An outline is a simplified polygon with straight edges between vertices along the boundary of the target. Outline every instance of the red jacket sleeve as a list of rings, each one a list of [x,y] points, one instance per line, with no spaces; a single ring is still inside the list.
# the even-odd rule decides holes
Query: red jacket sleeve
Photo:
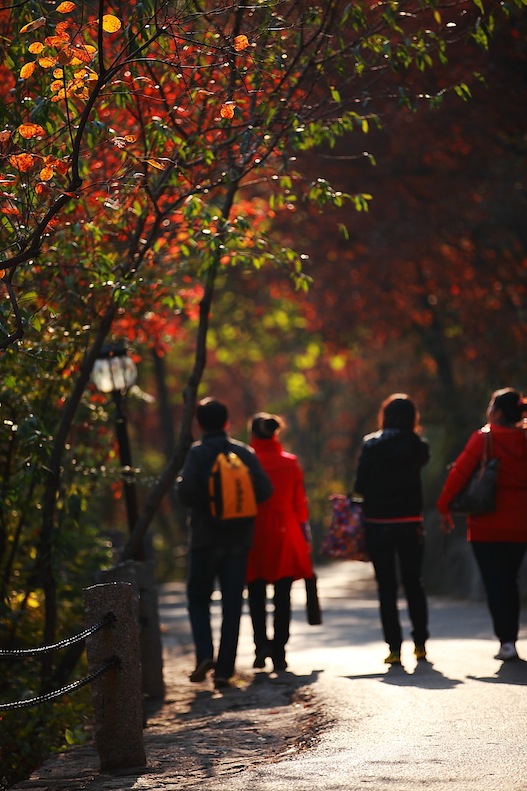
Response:
[[[449,505],[452,500],[466,485],[482,459],[484,448],[484,435],[480,429],[472,434],[463,450],[451,467],[448,475],[437,503],[437,507],[440,513],[444,515],[448,514],[449,510]]]

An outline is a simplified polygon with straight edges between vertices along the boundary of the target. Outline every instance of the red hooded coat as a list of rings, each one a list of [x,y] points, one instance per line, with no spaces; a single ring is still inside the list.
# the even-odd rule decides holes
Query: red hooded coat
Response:
[[[302,471],[296,456],[284,451],[278,440],[274,438],[264,440],[253,438],[251,443],[262,466],[270,478],[274,491],[271,497],[259,506],[255,524],[254,541],[248,558],[247,583],[259,578],[271,583],[286,577],[297,579],[313,577],[309,546],[302,532],[301,524],[308,521],[309,515]]]
[[[469,541],[498,542],[527,542],[527,431],[521,428],[507,427],[490,424],[491,433],[488,457],[496,457],[500,460],[497,482],[497,506],[495,513],[467,517],[467,537]],[[446,516],[452,498],[464,488],[481,460],[484,449],[484,439],[489,427],[473,433],[450,471],[437,504],[438,510]]]

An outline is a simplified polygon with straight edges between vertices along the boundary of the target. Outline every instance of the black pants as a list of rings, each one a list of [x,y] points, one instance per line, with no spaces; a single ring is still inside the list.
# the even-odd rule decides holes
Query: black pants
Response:
[[[254,634],[255,650],[256,654],[263,650],[271,643],[272,656],[275,661],[282,661],[285,657],[285,647],[289,639],[290,631],[291,607],[291,589],[293,581],[292,576],[278,580],[273,583],[274,589],[273,604],[274,608],[273,617],[273,640],[269,641],[267,635],[267,620],[266,599],[268,582],[262,579],[257,579],[248,584],[249,605]]]
[[[374,567],[378,588],[381,620],[384,637],[391,651],[399,651],[402,643],[402,632],[400,624],[397,601],[397,560],[406,597],[409,615],[413,628],[411,634],[416,645],[424,645],[429,636],[428,627],[428,610],[426,596],[422,581],[422,565],[424,549],[424,536],[422,523],[401,523],[382,525],[366,523],[366,538],[368,551]]]
[[[211,599],[216,579],[219,581],[222,599],[222,617],[220,643],[216,663],[216,676],[228,679],[233,675],[237,650],[248,554],[248,549],[241,547],[216,546],[197,549],[190,551],[187,586],[188,608],[195,647],[197,664],[206,659],[214,659],[213,639],[211,623]]]
[[[527,547],[526,543],[492,542],[484,542],[472,541],[471,546],[482,577],[495,634],[501,643],[510,642],[516,642],[518,636],[520,615],[520,601],[518,583],[519,572]]]

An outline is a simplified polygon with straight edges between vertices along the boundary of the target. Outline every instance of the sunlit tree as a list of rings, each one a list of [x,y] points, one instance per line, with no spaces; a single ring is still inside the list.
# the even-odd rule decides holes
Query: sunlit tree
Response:
[[[99,453],[112,453],[103,429],[107,415],[103,403],[88,387],[91,369],[105,341],[125,336],[139,350],[163,348],[188,336],[195,352],[184,379],[180,428],[172,456],[149,496],[123,557],[129,557],[143,536],[182,463],[191,438],[191,417],[206,362],[208,333],[215,288],[230,289],[230,272],[243,268],[255,284],[263,267],[273,266],[274,278],[289,277],[295,289],[307,286],[301,252],[294,242],[285,246],[268,233],[269,214],[285,212],[298,200],[368,210],[369,191],[341,192],[323,178],[301,178],[294,158],[322,144],[332,146],[343,132],[363,135],[378,123],[376,97],[392,94],[393,78],[384,83],[384,75],[399,75],[393,105],[418,101],[411,84],[403,78],[410,68],[433,69],[445,62],[450,42],[471,34],[485,40],[500,4],[459,3],[443,8],[431,3],[347,3],[342,0],[307,3],[302,0],[127,2],[41,2],[26,0],[0,10],[1,87],[0,122],[0,252],[1,260],[0,347],[3,351],[1,447],[5,458],[0,533],[5,605],[12,640],[31,600],[38,614],[44,590],[45,612],[42,640],[52,642],[60,616],[56,597],[68,568],[67,535],[81,522],[93,526],[88,506],[100,476]],[[464,91],[462,80],[452,90]]]

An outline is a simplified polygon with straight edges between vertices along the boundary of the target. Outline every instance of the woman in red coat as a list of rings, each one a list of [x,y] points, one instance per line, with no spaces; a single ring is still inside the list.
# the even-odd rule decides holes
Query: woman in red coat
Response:
[[[251,443],[262,466],[271,480],[274,490],[272,496],[259,506],[255,524],[254,538],[248,561],[247,577],[250,612],[254,631],[255,653],[254,667],[263,669],[267,657],[272,658],[274,671],[286,670],[285,648],[289,637],[291,613],[291,587],[294,580],[312,577],[313,571],[310,556],[309,537],[307,533],[309,513],[302,472],[296,456],[284,451],[277,437],[284,424],[280,417],[260,412],[251,420]],[[274,632],[272,641],[267,638],[266,597],[268,584],[274,584]]]
[[[462,452],[451,469],[437,504],[438,509],[444,518],[444,530],[449,533],[454,527],[449,511],[449,503],[465,487],[482,458],[486,441],[489,456],[500,460],[497,481],[497,508],[492,514],[467,516],[467,535],[482,577],[495,633],[501,645],[495,659],[506,660],[517,658],[516,643],[519,629],[520,601],[518,586],[518,575],[527,547],[527,430],[523,418],[527,410],[527,404],[519,392],[511,388],[506,388],[493,393],[487,412],[487,425],[472,434]]]

